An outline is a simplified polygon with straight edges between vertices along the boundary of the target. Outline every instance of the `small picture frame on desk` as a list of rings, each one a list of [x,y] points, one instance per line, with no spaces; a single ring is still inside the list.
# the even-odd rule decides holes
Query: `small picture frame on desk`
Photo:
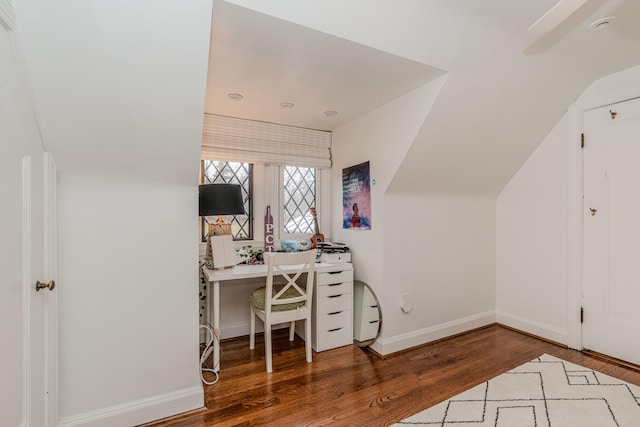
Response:
[[[298,252],[298,242],[294,240],[282,240],[281,243],[281,250],[285,252]]]

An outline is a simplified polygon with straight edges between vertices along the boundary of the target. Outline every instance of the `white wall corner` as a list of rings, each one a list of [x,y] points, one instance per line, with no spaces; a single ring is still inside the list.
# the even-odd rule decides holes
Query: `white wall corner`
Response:
[[[560,329],[548,324],[543,323],[516,315],[502,312],[496,312],[496,319],[497,323],[543,338],[563,344],[567,344],[568,340],[568,333],[566,329]]]
[[[640,97],[640,65],[639,65],[608,75],[597,80],[590,85],[570,107],[579,112],[581,116],[584,111],[601,107],[607,105],[621,102]]]
[[[59,427],[74,427],[79,426],[90,427],[106,427],[131,425],[137,425],[157,420],[204,407],[204,391],[201,385],[149,398],[114,406],[69,417],[61,420]]]
[[[474,315],[465,317],[426,328],[390,337],[380,338],[370,347],[375,351],[384,356],[428,343],[437,340],[485,326],[490,325],[496,322],[496,314],[492,310]]]
[[[16,21],[12,2],[9,0],[0,0],[0,24],[8,31],[14,30]]]

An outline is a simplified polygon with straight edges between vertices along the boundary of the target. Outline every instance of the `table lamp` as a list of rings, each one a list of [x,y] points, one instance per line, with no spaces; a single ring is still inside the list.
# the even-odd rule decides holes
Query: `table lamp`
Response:
[[[207,237],[205,260],[206,267],[218,269],[229,267],[238,263],[238,258],[235,253],[230,223],[224,223],[222,219],[223,215],[245,214],[242,198],[241,186],[237,184],[205,184],[199,186],[199,216],[213,216],[218,215],[218,222],[209,224],[209,229]]]

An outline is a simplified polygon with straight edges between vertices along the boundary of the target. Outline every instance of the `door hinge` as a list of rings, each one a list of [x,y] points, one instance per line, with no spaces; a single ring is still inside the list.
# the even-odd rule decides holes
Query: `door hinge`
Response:
[[[582,324],[584,321],[584,309],[582,306],[580,309],[580,323]]]
[[[581,136],[581,148],[584,148],[584,133],[582,133]]]

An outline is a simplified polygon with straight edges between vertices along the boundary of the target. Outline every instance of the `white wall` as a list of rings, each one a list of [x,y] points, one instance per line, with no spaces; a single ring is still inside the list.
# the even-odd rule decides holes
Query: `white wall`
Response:
[[[380,341],[385,354],[404,349],[494,322],[495,258],[495,201],[492,197],[477,195],[400,193],[387,195],[385,200],[384,277],[385,284],[384,299],[387,304],[384,308],[385,334]],[[400,293],[406,293],[414,309],[409,313],[403,313],[400,308]]]
[[[60,416],[63,425],[81,425],[88,422],[107,425],[140,423],[203,406],[203,399],[198,370],[198,298],[197,187],[114,175],[99,176],[64,172],[60,176],[59,199],[60,264]]]
[[[383,355],[494,321],[495,205],[492,197],[456,195],[388,193],[387,188],[448,77],[444,76],[336,130],[333,136],[333,179],[332,206],[342,206],[341,172],[343,168],[370,160],[371,176],[377,183],[371,187],[372,207],[372,230],[342,229],[340,210],[333,208],[332,232],[336,240],[348,244],[351,249],[356,278],[369,284],[379,297],[383,313],[383,332],[374,348]],[[400,293],[407,293],[414,310],[410,313],[404,314],[399,307]]]
[[[563,343],[567,342],[567,316],[568,232],[567,225],[569,202],[569,182],[568,117],[566,113],[549,134],[503,190],[497,199],[496,216],[496,309],[498,322]]]
[[[4,384],[0,390],[0,420],[7,425],[20,425],[22,421],[22,403],[24,387],[22,375],[23,337],[24,320],[22,314],[22,252],[14,249],[22,247],[22,230],[19,226],[22,222],[22,190],[20,185],[9,185],[9,183],[21,183],[21,160],[23,151],[18,138],[18,129],[11,125],[14,119],[9,101],[11,97],[7,85],[18,86],[22,82],[6,81],[11,77],[6,71],[9,67],[14,68],[16,63],[11,46],[9,35],[4,27],[0,27],[0,61],[4,65],[0,71],[0,156],[0,180],[4,205],[0,211],[0,232],[3,237],[0,249],[0,270],[4,276],[0,288],[0,339],[3,344],[2,357],[3,363],[0,364],[0,375]]]
[[[333,132],[332,141],[332,166],[331,170],[332,184],[332,217],[331,231],[335,241],[346,243],[351,249],[356,279],[366,282],[376,291],[383,289],[382,274],[385,265],[384,260],[383,239],[385,227],[385,192],[430,108],[446,79],[446,75],[395,100],[376,110],[364,115]],[[372,225],[371,230],[342,229],[342,210],[336,208],[342,206],[342,169],[367,161],[370,161],[370,175],[377,183],[371,186]]]

